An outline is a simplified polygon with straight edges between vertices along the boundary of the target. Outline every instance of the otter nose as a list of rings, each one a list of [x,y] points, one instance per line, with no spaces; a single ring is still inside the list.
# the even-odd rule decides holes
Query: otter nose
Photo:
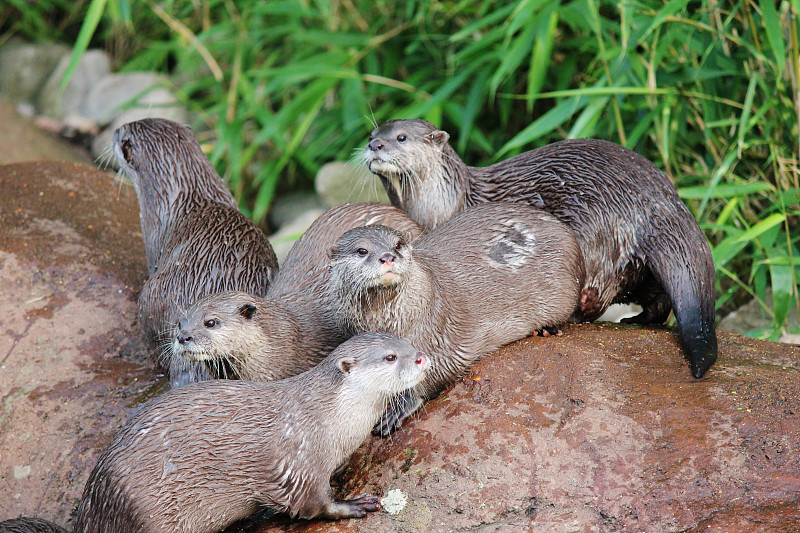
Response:
[[[379,260],[382,264],[386,264],[387,266],[391,266],[392,263],[393,265],[396,258],[395,255],[392,254],[388,252],[382,255]]]
[[[182,345],[192,340],[192,337],[186,333],[185,332],[181,332],[178,336],[177,338],[178,342]]]
[[[382,149],[384,145],[383,146],[383,142],[379,139],[375,139],[371,141],[370,141],[368,145],[369,149],[373,151],[377,151]]]
[[[425,367],[428,361],[427,356],[422,352],[417,352],[415,360],[415,364],[421,366]]]

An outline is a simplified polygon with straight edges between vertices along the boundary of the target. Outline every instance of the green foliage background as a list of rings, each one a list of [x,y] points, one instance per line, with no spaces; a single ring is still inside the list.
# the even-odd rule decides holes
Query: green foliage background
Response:
[[[422,117],[450,131],[455,147],[468,164],[483,165],[566,137],[596,137],[615,141],[646,155],[669,174],[711,242],[718,275],[718,307],[729,308],[753,296],[775,317],[769,329],[751,333],[775,338],[783,328],[797,329],[785,319],[790,308],[800,308],[797,285],[800,268],[800,169],[798,165],[798,19],[800,0],[719,2],[563,0],[392,2],[377,0],[164,1],[92,0],[11,1],[0,10],[1,42],[13,34],[32,39],[60,39],[75,44],[75,61],[88,45],[107,47],[120,70],[157,70],[170,74],[175,88],[198,118],[196,130],[212,148],[210,157],[249,215],[262,222],[276,189],[309,186],[318,167],[331,159],[350,159],[374,124],[388,119]],[[766,301],[771,286],[774,301]]]

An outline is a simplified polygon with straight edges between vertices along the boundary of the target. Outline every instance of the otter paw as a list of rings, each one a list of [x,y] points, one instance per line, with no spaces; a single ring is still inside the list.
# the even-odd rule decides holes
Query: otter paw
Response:
[[[381,510],[380,497],[369,494],[362,494],[352,499],[344,500],[336,500],[328,506],[324,516],[329,519],[358,518],[365,517],[367,512],[373,512]]]
[[[534,331],[532,335],[535,336],[540,336],[544,337],[553,336],[562,336],[563,332],[557,327],[549,326],[551,327],[545,327],[541,329]]]

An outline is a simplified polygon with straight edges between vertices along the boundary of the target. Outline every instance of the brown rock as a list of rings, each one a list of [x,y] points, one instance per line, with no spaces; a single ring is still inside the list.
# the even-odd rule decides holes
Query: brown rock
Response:
[[[800,347],[757,340],[719,331],[720,359],[705,379],[698,381],[691,377],[674,333],[665,328],[594,324],[568,327],[563,337],[524,339],[483,360],[465,379],[426,406],[425,412],[388,441],[372,438],[354,456],[340,496],[400,489],[409,498],[406,508],[395,516],[381,513],[345,523],[293,525],[277,520],[264,524],[258,532],[295,531],[398,532],[409,531],[795,531],[800,521]]]
[[[17,162],[42,160],[71,161],[91,164],[92,160],[87,151],[78,147],[67,144],[57,136],[41,130],[36,127],[28,120],[17,113],[9,100],[0,95],[0,124],[4,124],[0,131],[0,164],[8,164]]]
[[[0,331],[0,394],[2,401],[0,420],[0,519],[37,515],[67,526],[88,474],[131,408],[148,398],[163,382],[155,374],[135,323],[137,312],[135,295],[147,273],[138,220],[138,208],[134,191],[105,174],[82,165],[70,163],[25,163],[0,166]]]

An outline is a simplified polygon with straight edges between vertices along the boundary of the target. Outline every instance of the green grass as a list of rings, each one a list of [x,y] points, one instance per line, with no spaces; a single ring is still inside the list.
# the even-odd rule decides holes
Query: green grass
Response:
[[[455,148],[469,164],[486,164],[566,137],[596,137],[615,141],[646,155],[669,174],[711,242],[718,275],[718,307],[725,312],[755,296],[774,317],[771,327],[755,334],[774,339],[787,324],[785,318],[790,308],[800,308],[798,289],[800,222],[800,173],[798,161],[798,19],[800,0],[715,2],[574,0],[395,2],[374,0],[234,2],[230,0],[165,1],[131,4],[121,0],[91,0],[73,10],[62,0],[35,4],[14,0],[0,10],[1,42],[14,33],[34,39],[57,37],[76,43],[76,55],[88,44],[108,46],[121,70],[153,69],[171,74],[179,94],[199,118],[195,131],[213,147],[210,156],[249,215],[262,222],[276,191],[309,185],[318,167],[332,159],[350,159],[354,149],[363,145],[374,120],[423,117],[450,131]],[[770,287],[774,295],[772,307],[765,304]]]

